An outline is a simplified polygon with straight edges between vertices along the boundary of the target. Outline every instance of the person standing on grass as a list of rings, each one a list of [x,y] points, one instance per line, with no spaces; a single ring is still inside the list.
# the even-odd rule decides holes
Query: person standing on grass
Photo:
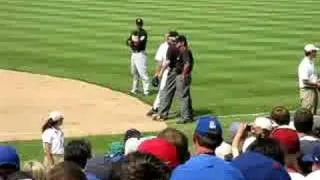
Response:
[[[143,21],[141,18],[137,18],[136,23],[137,29],[132,32],[127,40],[127,44],[131,49],[132,54],[131,57],[131,71],[133,78],[133,82],[131,92],[132,94],[136,94],[138,89],[138,81],[142,79],[143,89],[143,93],[145,96],[149,95],[149,79],[147,69],[147,58],[145,50],[146,50],[147,43],[148,37],[147,32],[143,27]]]
[[[307,44],[304,48],[305,56],[299,65],[298,70],[299,84],[300,92],[300,96],[301,106],[309,109],[313,114],[317,114],[318,96],[318,88],[320,87],[320,83],[318,79],[317,71],[315,65],[316,54],[319,49],[315,45],[311,44]]]
[[[170,45],[174,44],[175,41],[178,34],[176,31],[169,31],[165,36],[165,42],[162,43],[159,47],[156,53],[155,58],[155,59],[158,63],[158,65],[156,69],[155,77],[159,79],[160,81],[160,86],[155,100],[154,101],[152,109],[147,113],[147,116],[152,116],[152,115],[157,113],[160,105],[160,100],[161,98],[164,94],[164,90],[166,83],[168,75],[169,69],[167,65],[169,62],[167,59],[167,51]]]
[[[44,158],[44,163],[45,167],[49,169],[53,167],[55,165],[63,161],[64,159],[64,134],[60,127],[63,123],[64,118],[61,112],[51,112],[49,115],[48,119],[42,128],[42,137],[44,152],[45,153]]]
[[[184,124],[193,121],[193,112],[191,95],[190,91],[191,83],[191,74],[193,67],[194,61],[192,53],[188,46],[187,38],[180,34],[176,40],[175,48],[174,46],[173,49],[169,48],[167,54],[169,62],[169,68],[171,64],[171,67],[168,74],[165,90],[164,94],[165,93],[164,97],[160,101],[160,106],[158,115],[153,118],[154,120],[161,121],[168,119],[169,110],[170,110],[175,92],[177,91],[177,93],[180,97],[181,106],[180,111],[181,116],[177,123],[178,124]],[[170,56],[173,56],[170,54],[174,54],[172,59]],[[176,53],[177,51],[177,57]]]

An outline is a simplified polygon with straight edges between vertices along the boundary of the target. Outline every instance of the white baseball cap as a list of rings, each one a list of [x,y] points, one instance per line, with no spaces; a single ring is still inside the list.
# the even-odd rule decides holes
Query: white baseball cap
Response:
[[[306,46],[305,44],[304,51],[306,52],[317,51],[320,49],[313,44],[307,44]]]
[[[262,129],[271,130],[273,129],[273,125],[272,121],[268,118],[264,117],[257,117],[254,122],[254,124],[256,127],[260,127]]]
[[[64,119],[64,117],[62,113],[57,111],[54,111],[49,113],[49,117],[48,118],[53,120],[54,122]]]

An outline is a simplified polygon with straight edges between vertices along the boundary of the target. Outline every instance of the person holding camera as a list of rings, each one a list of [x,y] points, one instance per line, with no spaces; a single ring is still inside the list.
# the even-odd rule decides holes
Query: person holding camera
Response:
[[[270,119],[263,117],[257,117],[254,122],[255,123],[251,124],[241,123],[236,135],[235,135],[234,139],[232,143],[232,150],[233,156],[234,158],[238,156],[241,152],[245,152],[247,149],[256,139],[261,138],[268,138],[270,135],[273,129],[272,122]]]

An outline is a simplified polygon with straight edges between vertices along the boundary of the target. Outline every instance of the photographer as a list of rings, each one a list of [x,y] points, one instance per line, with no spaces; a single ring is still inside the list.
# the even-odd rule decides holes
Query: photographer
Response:
[[[237,132],[232,143],[232,150],[233,156],[234,158],[238,156],[241,152],[245,152],[250,145],[257,139],[261,139],[269,137],[273,129],[272,125],[272,121],[270,119],[263,117],[257,117],[252,125],[251,124],[241,123],[241,124]]]

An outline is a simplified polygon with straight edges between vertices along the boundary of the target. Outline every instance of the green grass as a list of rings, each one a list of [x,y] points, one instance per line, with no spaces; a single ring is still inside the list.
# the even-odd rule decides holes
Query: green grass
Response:
[[[38,73],[83,80],[125,92],[129,91],[131,84],[131,80],[129,72],[129,55],[124,43],[129,33],[134,27],[134,18],[143,17],[150,37],[148,45],[149,69],[151,74],[154,64],[153,58],[155,50],[163,38],[163,34],[170,29],[175,29],[187,35],[195,57],[195,64],[192,89],[193,103],[197,115],[208,113],[222,115],[240,113],[266,112],[276,105],[284,105],[292,109],[298,108],[298,95],[296,79],[297,66],[303,54],[302,50],[304,43],[319,43],[320,31],[319,17],[320,1],[314,0],[205,0],[193,1],[189,0],[178,2],[166,0],[161,1],[141,0],[93,0],[89,1],[69,0],[40,0],[36,1],[18,0],[0,0],[0,68]],[[24,151],[30,146],[30,154],[34,154],[32,148],[37,142],[14,143]],[[192,125],[178,127],[191,135]],[[138,97],[150,104],[154,97]],[[232,119],[223,120],[224,126],[228,125]],[[97,144],[104,144],[99,139]],[[99,148],[95,147],[99,153]]]

